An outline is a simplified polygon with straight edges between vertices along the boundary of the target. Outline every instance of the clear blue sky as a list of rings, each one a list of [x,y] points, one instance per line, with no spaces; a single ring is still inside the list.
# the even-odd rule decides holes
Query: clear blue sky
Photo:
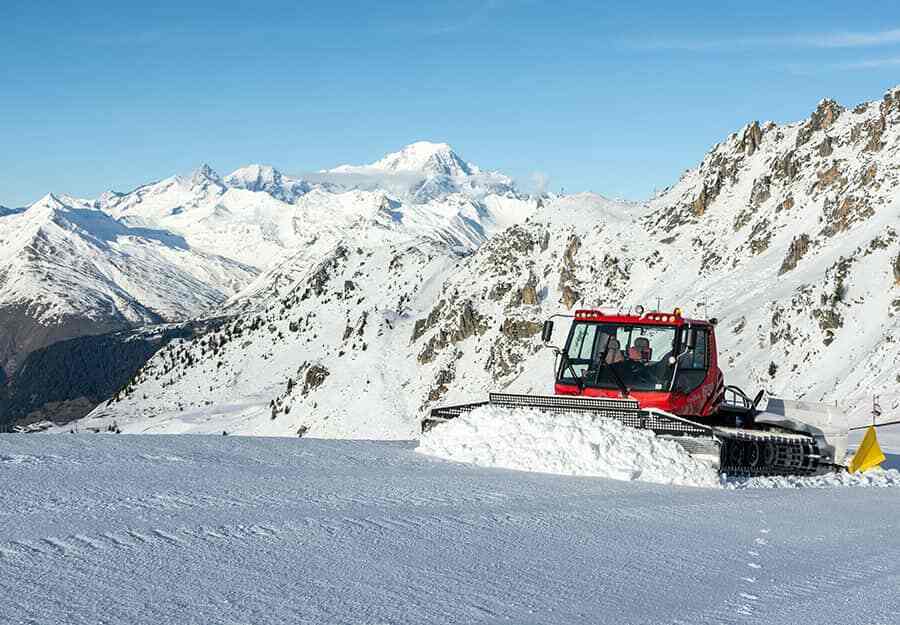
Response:
[[[91,197],[108,188],[123,190],[208,162],[222,174],[245,163],[266,162],[293,174],[347,162],[369,162],[414,140],[449,141],[465,159],[527,179],[535,170],[548,174],[551,189],[586,190],[638,199],[676,180],[682,170],[695,164],[709,147],[751,119],[791,121],[806,117],[821,97],[831,96],[848,105],[875,98],[900,81],[900,7],[894,3],[745,1],[685,2],[600,2],[471,0],[424,2],[168,2],[52,2],[4,0],[0,15],[0,205],[25,205],[50,190]]]

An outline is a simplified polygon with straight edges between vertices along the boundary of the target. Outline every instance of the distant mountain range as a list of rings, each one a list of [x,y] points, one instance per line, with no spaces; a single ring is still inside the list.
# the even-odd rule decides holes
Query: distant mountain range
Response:
[[[900,87],[876,101],[850,108],[823,99],[807,119],[787,125],[751,122],[714,146],[698,165],[646,203],[624,203],[594,195],[532,196],[520,192],[508,177],[464,161],[445,144],[415,143],[368,165],[343,165],[294,180],[263,164],[244,167],[222,179],[209,168],[89,201],[50,195],[29,208],[0,212],[0,252],[24,269],[0,275],[0,336],[38,337],[0,344],[10,379],[6,388],[32,389],[14,377],[28,352],[41,348],[41,362],[71,359],[72,348],[58,338],[209,316],[217,321],[156,342],[145,365],[122,364],[128,379],[113,395],[96,390],[80,407],[105,399],[76,427],[136,431],[407,438],[416,434],[418,416],[437,403],[474,399],[493,389],[550,392],[553,357],[540,347],[539,326],[548,315],[590,306],[683,308],[689,316],[718,316],[722,366],[728,382],[814,400],[837,401],[862,420],[875,393],[889,412],[900,407]],[[16,421],[52,418],[51,410],[18,399]]]
[[[435,241],[454,253],[470,253],[492,234],[529,216],[538,201],[518,191],[510,179],[463,162],[448,145],[418,142],[369,166],[344,166],[312,176],[310,181],[292,178],[267,165],[249,165],[222,178],[205,164],[187,176],[176,176],[142,186],[128,193],[108,192],[90,201],[52,192],[26,208],[0,209],[0,369],[4,378],[12,377],[29,353],[65,339],[220,314],[231,306],[243,307],[261,293],[269,293],[286,270],[305,272],[340,243],[371,246],[413,240]]]

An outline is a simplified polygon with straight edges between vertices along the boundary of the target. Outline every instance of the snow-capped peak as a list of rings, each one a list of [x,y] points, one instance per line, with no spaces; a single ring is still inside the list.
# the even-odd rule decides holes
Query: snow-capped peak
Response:
[[[58,199],[54,193],[50,192],[45,195],[31,205],[31,207],[38,207],[59,208],[65,205]]]
[[[420,141],[408,145],[396,152],[390,153],[381,159],[370,164],[361,166],[343,165],[327,171],[331,173],[374,173],[378,172],[395,173],[414,173],[434,176],[463,177],[480,173],[480,169],[476,166],[461,159],[453,150],[449,144]]]
[[[421,172],[446,175],[454,177],[477,173],[478,168],[462,160],[447,143],[435,143],[423,141],[410,144],[397,152],[391,153],[370,166],[376,169],[394,172]]]
[[[270,186],[282,184],[282,173],[270,165],[256,164],[251,164],[240,168],[225,177],[224,181],[229,187],[243,188],[249,190],[262,190]]]
[[[222,182],[220,177],[208,164],[204,163],[196,170],[192,173],[190,181],[192,185],[199,186],[210,183],[221,184]]]
[[[275,198],[289,203],[293,203],[310,189],[310,185],[304,181],[284,176],[281,172],[270,165],[256,164],[251,164],[240,168],[225,177],[224,184],[231,188],[240,189],[256,192],[265,192]]]

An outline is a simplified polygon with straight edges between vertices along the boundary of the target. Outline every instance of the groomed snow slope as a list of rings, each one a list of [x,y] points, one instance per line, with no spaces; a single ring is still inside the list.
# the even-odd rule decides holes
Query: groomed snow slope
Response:
[[[107,624],[451,623],[758,624],[837,623],[844,625],[900,623],[900,500],[892,490],[851,488],[749,491],[689,488],[481,468],[424,457],[406,443],[181,436],[0,436],[0,623]]]

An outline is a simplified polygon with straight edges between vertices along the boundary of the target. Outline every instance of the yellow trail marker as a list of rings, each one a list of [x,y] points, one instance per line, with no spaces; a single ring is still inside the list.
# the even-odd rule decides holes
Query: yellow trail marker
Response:
[[[857,451],[851,461],[848,468],[851,473],[863,472],[876,467],[880,465],[886,458],[879,445],[877,438],[875,426],[870,426],[867,430],[865,435]]]

